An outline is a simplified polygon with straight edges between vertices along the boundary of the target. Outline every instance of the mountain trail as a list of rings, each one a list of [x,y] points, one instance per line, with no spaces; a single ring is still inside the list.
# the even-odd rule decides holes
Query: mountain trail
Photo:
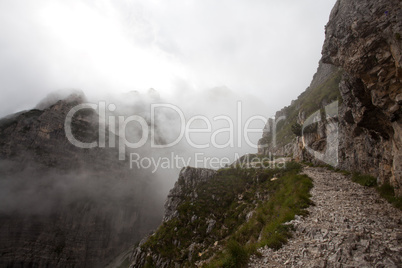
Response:
[[[309,215],[303,218],[298,216],[291,223],[295,228],[293,237],[278,251],[266,248],[260,249],[262,257],[251,256],[249,267],[402,267],[402,211],[398,210],[379,196],[375,189],[362,186],[353,182],[345,175],[322,168],[305,167],[304,173],[314,180],[314,187],[311,191],[313,201],[315,205],[308,208]]]

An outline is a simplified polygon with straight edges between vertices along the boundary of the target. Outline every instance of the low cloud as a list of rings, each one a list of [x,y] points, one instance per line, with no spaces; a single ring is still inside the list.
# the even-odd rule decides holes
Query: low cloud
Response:
[[[111,92],[125,92],[155,88],[165,96],[179,89],[176,81],[183,81],[192,89],[203,92],[211,88],[225,86],[237,92],[248,92],[267,104],[266,114],[271,114],[285,105],[307,87],[316,69],[324,36],[324,27],[335,0],[319,1],[305,0],[301,1],[287,0],[280,3],[265,1],[192,1],[184,4],[180,1],[104,1],[53,1],[43,0],[35,1],[18,0],[0,2],[0,13],[2,20],[0,50],[0,81],[1,85],[0,116],[34,107],[46,94],[62,88],[75,88],[83,90],[89,97]]]

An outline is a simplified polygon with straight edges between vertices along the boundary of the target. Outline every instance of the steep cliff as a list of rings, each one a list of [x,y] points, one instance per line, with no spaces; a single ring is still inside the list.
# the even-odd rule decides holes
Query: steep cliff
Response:
[[[402,42],[401,36],[402,30],[402,2],[395,0],[385,1],[338,1],[332,11],[329,22],[326,27],[326,38],[322,53],[324,62],[340,66],[346,71],[340,84],[340,90],[344,103],[339,112],[340,119],[340,133],[341,137],[339,149],[340,167],[349,170],[357,170],[377,176],[380,183],[390,182],[398,194],[402,195],[402,112],[401,108],[402,88],[401,80],[402,76],[401,64]]]
[[[288,163],[285,168],[268,169],[256,168],[227,168],[216,171],[212,170],[187,167],[182,169],[179,178],[174,187],[170,192],[165,205],[165,213],[163,222],[155,232],[142,240],[131,256],[131,267],[192,267],[206,264],[212,267],[242,267],[247,264],[249,254],[253,254],[258,247],[267,246],[278,249],[286,241],[290,234],[288,226],[282,224],[297,215],[302,215],[309,204],[309,191],[312,185],[310,179],[302,175],[297,175],[300,169],[299,165],[295,163]]]
[[[170,191],[167,199],[165,203],[165,211],[162,226],[159,231],[160,235],[153,233],[153,239],[147,237],[141,241],[140,246],[136,248],[131,258],[134,267],[142,267],[147,263],[156,265],[156,267],[169,267],[177,263],[177,255],[183,255],[179,257],[186,259],[187,256],[190,261],[196,254],[195,250],[199,251],[201,244],[193,243],[189,237],[191,232],[197,234],[197,240],[202,241],[200,230],[198,230],[207,226],[208,230],[201,230],[210,233],[215,226],[215,215],[210,215],[211,219],[200,218],[196,211],[189,211],[189,207],[184,211],[184,206],[191,207],[197,201],[199,188],[202,185],[208,183],[217,173],[216,171],[207,169],[186,167],[180,173],[178,180],[175,184],[174,188]],[[179,223],[183,217],[191,218],[189,223],[194,229],[190,228],[183,230],[181,234],[172,241],[174,235],[170,233],[171,239],[166,241],[165,232],[174,232],[178,229],[184,229]],[[177,251],[172,255],[172,250]],[[144,244],[150,246],[144,248]],[[177,247],[176,250],[171,247]],[[157,239],[154,235],[158,235]],[[201,225],[205,226],[199,227]]]
[[[66,99],[58,101],[44,109],[36,109],[12,115],[0,120],[0,267],[101,267],[114,257],[131,246],[159,223],[161,213],[152,206],[151,179],[137,170],[130,170],[127,162],[118,160],[118,151],[114,148],[104,148],[82,149],[74,146],[67,140],[63,123],[69,110],[84,101],[84,96],[73,95]],[[83,142],[91,142],[98,139],[98,116],[93,109],[79,111],[72,119],[72,130],[76,138]]]
[[[286,130],[280,123],[276,129],[277,143],[274,147],[271,134],[265,134],[260,142],[260,153],[269,154],[291,155],[297,160],[319,162],[323,158],[318,156],[328,153],[327,140],[335,126],[337,135],[336,144],[332,144],[332,157],[337,159],[329,163],[341,169],[370,174],[377,177],[379,184],[390,183],[395,189],[396,194],[402,195],[402,149],[401,136],[402,113],[401,106],[402,93],[401,76],[401,35],[402,17],[401,2],[396,0],[376,1],[350,1],[338,0],[331,13],[326,29],[326,37],[322,52],[322,61],[310,87],[294,103],[277,114],[276,119],[282,114],[288,117],[282,125],[289,125]],[[302,125],[314,111],[298,103],[310,102],[316,110],[322,110],[321,116],[331,97],[325,102],[320,101],[320,92],[328,96],[336,89],[340,97],[338,103],[337,114],[332,116],[329,122],[326,117],[319,117],[320,111],[314,117],[323,119],[313,124],[297,137],[292,132],[290,126],[296,123]],[[332,66],[341,68],[336,87],[329,85],[327,72],[322,70],[322,66]],[[311,87],[318,84],[323,86],[309,97],[305,96],[311,91]],[[281,131],[294,138],[284,139]],[[298,116],[296,120],[291,116],[297,112]],[[321,76],[325,79],[315,79]]]

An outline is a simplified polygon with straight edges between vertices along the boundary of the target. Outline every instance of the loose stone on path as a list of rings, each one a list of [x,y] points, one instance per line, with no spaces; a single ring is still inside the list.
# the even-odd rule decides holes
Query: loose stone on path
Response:
[[[308,208],[309,215],[303,218],[296,216],[295,220],[289,222],[296,228],[293,237],[277,252],[267,248],[261,249],[262,257],[251,257],[249,267],[402,267],[402,212],[394,207],[379,196],[375,189],[364,187],[351,181],[347,176],[321,168],[306,167],[303,172],[314,180],[314,187],[311,191],[313,201],[315,205]]]

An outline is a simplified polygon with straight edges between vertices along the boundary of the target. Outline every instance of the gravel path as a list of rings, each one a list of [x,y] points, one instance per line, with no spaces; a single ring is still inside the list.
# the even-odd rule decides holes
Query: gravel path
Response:
[[[379,196],[375,189],[364,187],[352,182],[344,175],[329,171],[323,168],[316,168],[306,167],[303,172],[314,180],[314,187],[311,192],[313,201],[316,205],[308,208],[310,215],[304,218],[297,217],[291,223],[296,227],[294,238],[290,239],[284,247],[277,251],[265,248],[260,250],[262,257],[258,258],[253,256],[250,261],[249,267],[402,267],[402,212],[393,207]]]

